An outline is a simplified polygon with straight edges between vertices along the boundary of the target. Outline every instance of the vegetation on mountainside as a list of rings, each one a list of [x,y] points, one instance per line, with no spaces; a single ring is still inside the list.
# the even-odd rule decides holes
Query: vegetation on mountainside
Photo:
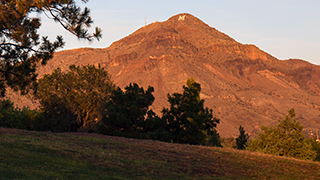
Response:
[[[44,65],[47,61],[53,57],[53,53],[59,48],[61,48],[65,45],[61,36],[57,36],[56,41],[52,42],[49,41],[48,37],[40,37],[39,33],[37,32],[41,25],[41,21],[40,16],[34,16],[35,12],[37,14],[44,13],[48,18],[57,22],[65,29],[79,38],[90,41],[101,38],[101,31],[98,27],[93,34],[88,33],[88,29],[93,22],[90,16],[90,12],[86,7],[82,12],[76,1],[72,0],[33,0],[23,1],[1,0],[0,3],[0,64],[0,90],[1,96],[5,95],[6,88],[10,87],[15,90],[21,90],[22,95],[26,93],[31,89],[36,87],[36,75],[35,70],[40,61]],[[87,0],[82,0],[83,4],[87,2]]]

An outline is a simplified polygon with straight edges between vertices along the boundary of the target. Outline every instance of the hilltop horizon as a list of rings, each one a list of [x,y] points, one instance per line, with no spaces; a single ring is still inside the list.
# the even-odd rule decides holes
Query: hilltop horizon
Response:
[[[113,2],[100,2],[90,1],[86,4],[91,11],[95,26],[100,26],[103,30],[103,39],[89,44],[85,42],[81,41],[60,29],[58,24],[54,25],[51,21],[44,21],[44,25],[41,31],[50,37],[54,38],[56,34],[63,35],[67,42],[65,49],[73,49],[82,47],[103,48],[110,46],[112,42],[119,40],[140,27],[151,22],[160,21],[164,21],[171,16],[183,12],[187,12],[201,18],[205,22],[211,26],[219,28],[218,30],[227,34],[238,41],[244,44],[255,44],[261,49],[271,54],[279,59],[302,59],[319,65],[320,57],[317,48],[319,46],[319,26],[317,23],[320,16],[316,7],[319,7],[319,2],[302,2],[296,1],[290,4],[276,1],[269,1],[257,3],[249,1],[245,2],[232,1],[220,2],[199,1],[198,3],[194,3],[186,1],[132,2],[125,2],[121,1]],[[170,2],[170,7],[166,6]]]
[[[130,35],[129,33],[129,35],[125,35],[122,37],[114,41],[109,43],[109,45],[97,47],[98,46],[92,46],[92,44],[91,43],[87,45],[82,45],[79,47],[71,47],[67,46],[67,48],[61,49],[56,52],[70,51],[69,50],[93,48],[94,49],[102,49],[109,48],[114,43]],[[288,57],[279,58],[272,54],[274,53],[272,52],[266,51],[260,48],[258,44],[248,43],[244,43],[242,44],[249,45],[253,45],[257,47],[262,51],[263,51],[275,57],[276,59],[281,60],[299,60],[306,61],[314,65],[320,65],[320,62],[318,63],[307,58],[290,56]],[[166,21],[166,20],[163,21],[155,20],[148,23],[141,27],[136,27],[138,28],[134,30],[134,32],[140,29],[153,24],[156,23],[160,23]],[[197,17],[190,13],[178,13],[174,15],[171,17],[179,15],[186,14],[193,16],[197,18]],[[234,39],[231,35],[224,33],[225,34],[231,38]],[[82,43],[81,41],[80,43]]]

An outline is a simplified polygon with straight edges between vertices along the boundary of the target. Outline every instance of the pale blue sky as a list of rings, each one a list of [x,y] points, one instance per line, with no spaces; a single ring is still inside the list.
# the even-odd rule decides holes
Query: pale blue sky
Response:
[[[263,50],[279,59],[297,58],[309,61],[314,64],[320,65],[320,0],[224,0],[163,0],[159,1],[151,0],[118,0],[114,1],[98,0],[91,0],[85,5],[91,10],[91,14],[94,21],[94,27],[99,25],[103,30],[103,38],[90,44],[88,42],[78,41],[76,37],[65,31],[57,24],[55,24],[48,20],[43,19],[43,26],[40,33],[49,36],[51,40],[56,34],[63,35],[66,41],[66,45],[64,49],[70,49],[84,47],[104,48],[110,46],[112,42],[116,41],[132,33],[141,27],[145,25],[145,16],[148,24],[155,21],[164,21],[174,15],[181,13],[189,13],[197,17],[209,25],[230,36],[240,43],[247,44],[254,44]]]

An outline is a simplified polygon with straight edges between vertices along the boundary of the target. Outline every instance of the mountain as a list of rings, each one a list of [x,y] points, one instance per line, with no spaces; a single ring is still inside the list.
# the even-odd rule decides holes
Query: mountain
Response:
[[[51,72],[58,67],[65,71],[70,64],[81,65],[93,64],[102,66],[111,74],[114,82],[122,88],[134,81],[144,87],[153,86],[155,90],[154,95],[156,99],[152,108],[159,113],[163,107],[168,107],[167,98],[167,93],[182,92],[182,86],[186,84],[188,78],[192,77],[202,86],[201,98],[205,99],[205,105],[213,110],[215,116],[221,119],[217,129],[222,137],[237,136],[239,125],[243,126],[247,132],[254,136],[259,130],[261,125],[275,125],[287,112],[291,108],[295,108],[297,120],[303,125],[306,132],[320,128],[320,67],[301,60],[292,59],[288,60],[280,60],[252,45],[240,44],[227,35],[216,30],[190,14],[178,14],[163,22],[156,22],[143,27],[126,37],[113,43],[110,47],[100,49],[84,48],[57,52],[52,60],[45,66],[38,68],[39,77]]]

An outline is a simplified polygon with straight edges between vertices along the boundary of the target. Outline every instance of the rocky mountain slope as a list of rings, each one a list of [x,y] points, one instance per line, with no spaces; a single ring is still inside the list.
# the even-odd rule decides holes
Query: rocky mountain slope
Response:
[[[282,118],[290,108],[295,108],[297,118],[305,128],[306,132],[320,128],[320,67],[301,60],[279,60],[253,45],[240,44],[228,36],[209,26],[197,18],[189,14],[179,14],[163,22],[155,22],[139,29],[130,35],[114,43],[109,47],[102,49],[94,49],[88,48],[69,50],[56,53],[54,57],[46,66],[39,68],[38,72],[40,77],[47,73],[51,73],[57,67],[66,70],[70,64],[82,65],[91,64],[100,65],[112,74],[113,81],[120,87],[124,87],[130,83],[135,82],[144,87],[152,86],[156,89],[154,95],[156,99],[152,108],[159,113],[163,107],[167,107],[167,93],[182,92],[182,87],[189,77],[193,77],[202,87],[201,97],[205,100],[205,105],[213,110],[216,117],[220,118],[221,122],[218,126],[218,132],[224,137],[237,136],[239,124],[243,126],[248,133],[255,135],[259,130],[261,125],[273,125],[277,123],[277,119]]]

